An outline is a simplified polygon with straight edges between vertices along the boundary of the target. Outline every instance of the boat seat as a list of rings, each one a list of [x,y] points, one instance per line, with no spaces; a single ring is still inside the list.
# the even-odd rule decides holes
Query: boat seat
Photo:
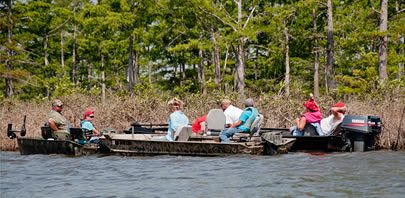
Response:
[[[72,141],[79,140],[83,140],[87,139],[85,137],[85,135],[83,131],[82,128],[70,128],[70,133],[72,140]]]
[[[226,120],[225,115],[222,109],[211,109],[207,115],[206,122],[205,120],[205,125],[204,134],[211,135],[209,136],[215,135],[219,135],[219,134],[225,127]]]
[[[53,138],[52,131],[50,127],[48,126],[44,126],[42,127],[41,128],[41,136],[46,140],[50,138]]]
[[[257,136],[260,132],[260,130],[263,119],[263,115],[259,114],[258,115],[251,125],[249,133],[236,133],[233,135],[233,139],[236,140],[242,141],[246,141],[256,134]]]
[[[188,141],[192,133],[192,127],[190,126],[183,126],[179,127],[176,131],[176,132],[174,136],[174,141]]]
[[[308,123],[307,123],[304,128],[303,131],[303,136],[319,136],[314,126]]]

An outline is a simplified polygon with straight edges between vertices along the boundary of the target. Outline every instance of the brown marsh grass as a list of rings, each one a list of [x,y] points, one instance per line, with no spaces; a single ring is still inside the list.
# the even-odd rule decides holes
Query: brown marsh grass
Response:
[[[95,111],[95,116],[94,123],[97,128],[114,128],[120,131],[129,128],[132,122],[147,123],[167,123],[169,112],[166,104],[172,97],[168,94],[145,94],[141,96],[134,95],[130,96],[109,96],[105,105],[102,105],[98,96],[89,96],[81,94],[74,94],[70,96],[58,98],[64,102],[64,106],[63,113],[73,127],[79,127],[80,120],[83,116],[84,110],[90,109]],[[384,99],[373,97],[368,98],[353,97],[342,100],[336,100],[329,96],[322,96],[316,100],[325,118],[329,114],[328,111],[331,105],[339,101],[344,102],[348,108],[347,114],[358,115],[372,115],[379,116],[382,120],[382,133],[377,136],[376,145],[381,149],[405,149],[405,129],[404,124],[405,101],[403,95],[400,93],[394,97],[385,97]],[[0,125],[2,129],[0,135],[0,151],[12,151],[18,149],[16,141],[8,139],[6,132],[8,123],[13,123],[13,130],[20,130],[23,120],[23,116],[27,115],[26,125],[27,131],[27,137],[40,137],[40,128],[45,122],[47,114],[51,111],[51,100],[27,102],[23,102],[15,100],[6,100],[0,103]],[[263,94],[261,95],[252,97],[256,102],[256,106],[265,119],[262,127],[279,127],[286,128],[294,125],[295,118],[302,114],[305,110],[302,104],[307,98],[291,97],[289,99],[275,95]],[[207,114],[210,109],[215,108],[219,108],[218,103],[223,97],[218,94],[211,94],[210,96],[192,95],[188,95],[180,98],[185,102],[184,112],[188,116],[191,123],[200,116]],[[233,96],[227,97],[233,101],[233,105],[242,108],[244,103],[235,93]]]

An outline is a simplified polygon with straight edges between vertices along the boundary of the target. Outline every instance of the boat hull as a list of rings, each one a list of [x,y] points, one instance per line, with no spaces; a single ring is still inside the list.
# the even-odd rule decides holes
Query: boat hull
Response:
[[[97,152],[97,145],[90,144],[82,145],[72,141],[66,140],[47,140],[40,138],[18,138],[17,140],[20,152],[22,155],[41,154],[61,154],[75,156],[79,156],[93,154]]]
[[[125,139],[114,139],[107,135],[106,135],[104,139],[100,139],[103,143],[110,151],[110,153],[125,155],[138,155],[142,156],[147,155],[175,155],[198,156],[221,156],[239,154],[248,154],[259,155],[263,154],[263,146],[259,143],[250,142],[240,143],[223,143],[209,142],[187,141],[155,141],[147,140]]]

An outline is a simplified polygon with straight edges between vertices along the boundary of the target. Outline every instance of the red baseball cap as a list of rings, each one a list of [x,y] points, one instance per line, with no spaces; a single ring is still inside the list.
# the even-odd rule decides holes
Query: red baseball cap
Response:
[[[334,107],[344,107],[345,106],[344,103],[340,102],[337,103],[331,106]]]
[[[85,116],[89,116],[95,113],[93,112],[95,111],[90,110],[86,110],[84,115],[84,119],[87,117]]]
[[[319,111],[319,107],[317,105],[314,100],[310,100],[302,104],[305,106],[305,107],[314,111]]]

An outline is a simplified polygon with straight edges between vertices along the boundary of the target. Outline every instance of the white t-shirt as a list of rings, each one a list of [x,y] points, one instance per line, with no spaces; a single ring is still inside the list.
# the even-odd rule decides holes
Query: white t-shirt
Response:
[[[230,105],[224,112],[226,119],[226,124],[232,124],[236,123],[239,119],[239,118],[242,113],[244,111],[232,105]]]
[[[322,132],[326,135],[336,129],[336,128],[343,120],[344,116],[343,114],[340,120],[335,120],[334,122],[334,115],[332,115],[328,116],[328,117],[321,120],[321,126]]]

